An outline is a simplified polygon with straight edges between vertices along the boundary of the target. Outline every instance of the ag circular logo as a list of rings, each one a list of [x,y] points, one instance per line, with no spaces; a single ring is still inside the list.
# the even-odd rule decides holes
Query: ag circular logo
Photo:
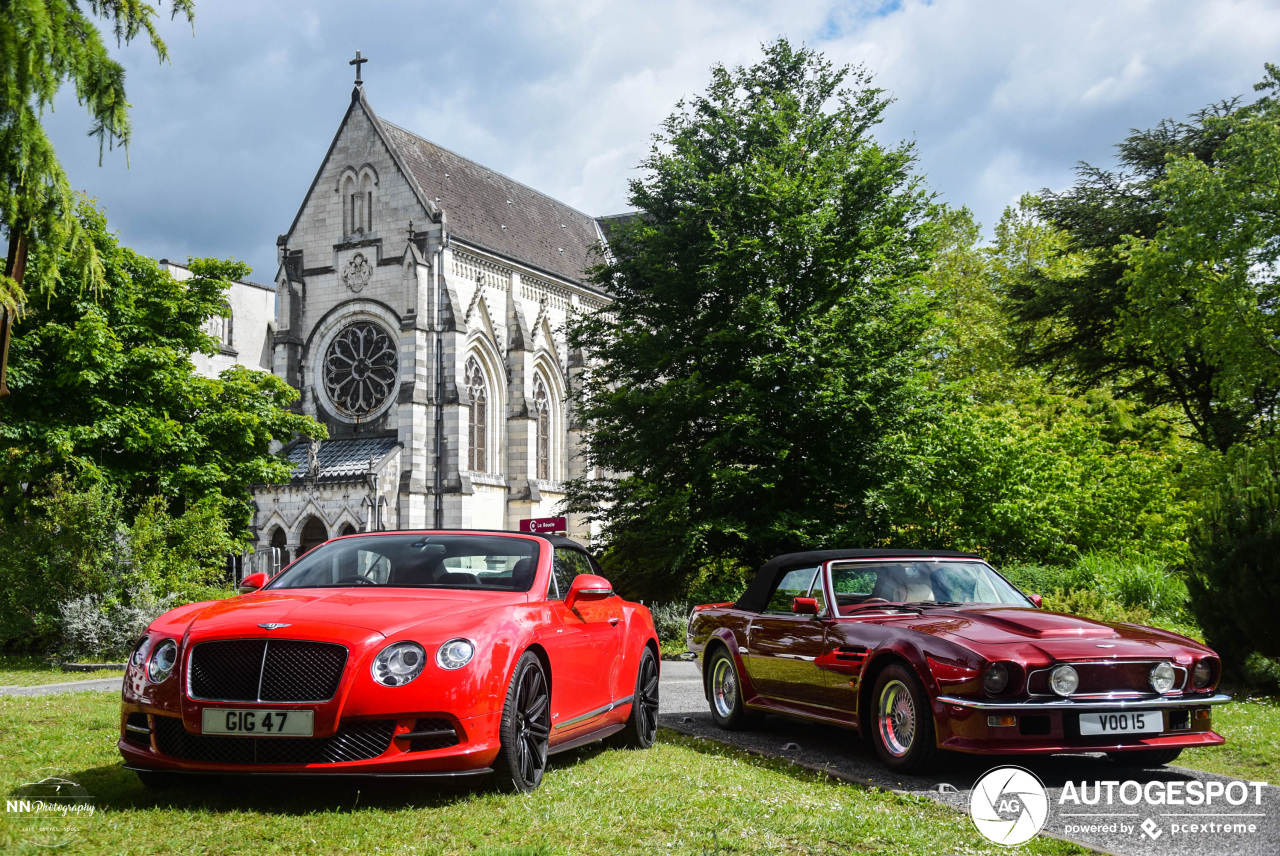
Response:
[[[1048,817],[1049,799],[1042,782],[1032,773],[1020,767],[998,767],[984,774],[975,785],[971,793],[970,804],[971,817],[979,833],[993,843],[1011,846],[1022,844],[1039,833]]]

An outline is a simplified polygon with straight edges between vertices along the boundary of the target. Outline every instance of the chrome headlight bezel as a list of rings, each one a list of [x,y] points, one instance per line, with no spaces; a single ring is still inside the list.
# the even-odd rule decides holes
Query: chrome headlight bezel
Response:
[[[374,658],[370,668],[371,676],[376,683],[388,687],[399,687],[407,685],[423,673],[426,661],[425,650],[419,643],[406,640],[392,643],[383,648]]]
[[[451,671],[459,669],[467,665],[473,658],[476,650],[473,642],[465,638],[456,638],[443,643],[437,650],[435,659],[438,666],[445,670]]]
[[[1050,689],[1056,694],[1062,697],[1068,697],[1077,691],[1079,684],[1079,676],[1075,669],[1067,664],[1061,664],[1051,669],[1049,681]]]
[[[1010,675],[1008,667],[1003,663],[996,662],[987,667],[982,676],[982,683],[984,691],[990,695],[997,695],[1003,692],[1008,688],[1010,681]]]
[[[164,639],[154,646],[146,660],[147,677],[150,682],[156,684],[162,683],[170,677],[177,665],[178,659],[177,643],[172,639]]]
[[[129,658],[130,664],[134,666],[143,666],[151,649],[152,640],[149,634],[144,634],[135,644]]]
[[[1168,661],[1162,661],[1153,666],[1149,673],[1149,684],[1154,691],[1162,695],[1167,693],[1174,689],[1177,678],[1176,671]]]

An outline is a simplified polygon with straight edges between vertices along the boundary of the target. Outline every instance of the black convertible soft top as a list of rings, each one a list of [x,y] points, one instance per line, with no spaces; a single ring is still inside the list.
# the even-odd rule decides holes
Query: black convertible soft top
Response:
[[[977,554],[937,550],[933,551],[906,549],[835,549],[792,553],[775,557],[760,568],[751,584],[734,605],[736,609],[753,612],[760,612],[764,609],[778,579],[788,571],[808,566],[815,566],[830,561],[844,559],[902,558],[906,559],[949,558],[982,559]]]

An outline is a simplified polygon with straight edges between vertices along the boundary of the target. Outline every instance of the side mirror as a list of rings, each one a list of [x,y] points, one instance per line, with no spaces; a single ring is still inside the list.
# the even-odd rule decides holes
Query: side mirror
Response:
[[[257,590],[261,588],[269,581],[269,577],[266,573],[258,572],[247,576],[238,584],[238,591],[241,593],[249,593]]]
[[[1042,608],[1042,603],[1043,599],[1041,595],[1037,594],[1032,594],[1027,596],[1032,602],[1036,608]]]
[[[817,615],[819,611],[816,598],[808,597],[794,597],[792,605],[792,612],[796,614],[807,615]]]
[[[564,599],[565,608],[572,609],[578,601],[590,601],[606,599],[614,594],[611,585],[604,577],[592,574],[581,574],[575,577]]]

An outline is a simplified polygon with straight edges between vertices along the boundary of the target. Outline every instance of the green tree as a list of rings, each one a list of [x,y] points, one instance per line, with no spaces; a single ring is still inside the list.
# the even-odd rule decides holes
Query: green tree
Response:
[[[1207,641],[1223,656],[1224,666],[1237,673],[1253,651],[1273,660],[1280,657],[1280,625],[1276,623],[1275,606],[1280,600],[1280,446],[1264,444],[1254,448],[1236,450],[1217,495],[1209,502],[1205,515],[1191,533],[1191,557],[1188,563],[1188,582],[1192,611],[1205,632]]]
[[[7,394],[5,367],[12,320],[27,302],[24,278],[29,245],[60,253],[66,248],[84,280],[96,287],[103,278],[93,243],[79,226],[73,192],[42,125],[42,116],[64,84],[73,84],[78,102],[88,110],[92,123],[90,132],[102,146],[129,145],[130,131],[123,67],[111,58],[91,14],[109,24],[117,43],[128,43],[144,32],[161,62],[167,60],[168,52],[155,27],[156,7],[138,0],[7,0],[0,15],[0,190],[0,221],[9,239],[8,259],[0,283],[0,398]],[[46,268],[36,275],[37,290],[48,293],[57,282],[58,269]],[[194,0],[168,0],[171,15],[194,19]]]
[[[779,40],[750,68],[714,67],[710,86],[667,118],[643,167],[648,173],[630,184],[630,202],[643,212],[611,233],[611,257],[594,271],[593,280],[615,297],[607,311],[586,317],[571,330],[571,344],[589,355],[575,405],[585,428],[587,465],[607,475],[573,482],[569,506],[600,519],[610,570],[635,592],[671,595],[673,580],[688,580],[701,566],[757,563],[788,549],[866,542],[875,536],[863,500],[893,469],[883,437],[901,429],[917,400],[927,313],[917,280],[930,259],[929,198],[914,175],[911,145],[883,147],[870,134],[889,102],[861,68],[835,68],[816,53]]]
[[[1133,241],[1144,242],[1158,235],[1170,210],[1164,189],[1172,164],[1197,164],[1214,171],[1235,128],[1235,117],[1250,111],[1238,99],[1211,105],[1183,122],[1167,120],[1146,131],[1134,131],[1118,148],[1119,169],[1114,171],[1081,164],[1076,185],[1060,194],[1044,190],[1034,209],[1046,223],[1064,232],[1069,241],[1055,253],[1073,260],[1060,268],[1046,267],[1007,283],[1006,306],[1016,321],[1017,346],[1024,364],[1048,369],[1052,377],[1080,391],[1105,386],[1148,407],[1173,406],[1181,412],[1195,439],[1212,450],[1225,450],[1246,437],[1276,404],[1275,388],[1223,384],[1224,368],[1206,337],[1208,307],[1191,291],[1164,290],[1162,315],[1182,315],[1180,331],[1154,330],[1141,320],[1153,308],[1148,295],[1132,288]]]
[[[323,437],[324,429],[308,417],[289,411],[297,392],[273,375],[235,367],[212,379],[195,374],[191,359],[193,352],[216,353],[216,341],[202,329],[207,317],[225,313],[224,296],[229,280],[247,277],[248,267],[238,262],[193,260],[193,278],[178,282],[151,260],[119,245],[99,211],[85,203],[79,210],[80,222],[102,261],[103,285],[93,295],[65,254],[55,255],[43,249],[31,259],[35,270],[54,264],[68,286],[33,306],[13,341],[12,395],[0,403],[0,513],[13,520],[26,516],[28,499],[43,492],[53,475],[68,471],[101,477],[125,494],[130,519],[147,497],[168,496],[181,514],[186,504],[213,492],[226,496],[233,531],[242,531],[248,521],[248,486],[286,479],[291,466],[270,453],[270,444],[300,435]]]
[[[1165,177],[1153,187],[1164,218],[1154,236],[1129,236],[1124,243],[1129,306],[1123,314],[1122,330],[1129,339],[1144,341],[1163,352],[1196,350],[1215,371],[1211,391],[1216,401],[1234,404],[1253,433],[1271,433],[1280,385],[1280,201],[1280,68],[1268,65],[1269,78],[1256,87],[1265,93],[1257,102],[1208,123],[1224,139],[1211,163],[1192,156],[1169,157]]]

